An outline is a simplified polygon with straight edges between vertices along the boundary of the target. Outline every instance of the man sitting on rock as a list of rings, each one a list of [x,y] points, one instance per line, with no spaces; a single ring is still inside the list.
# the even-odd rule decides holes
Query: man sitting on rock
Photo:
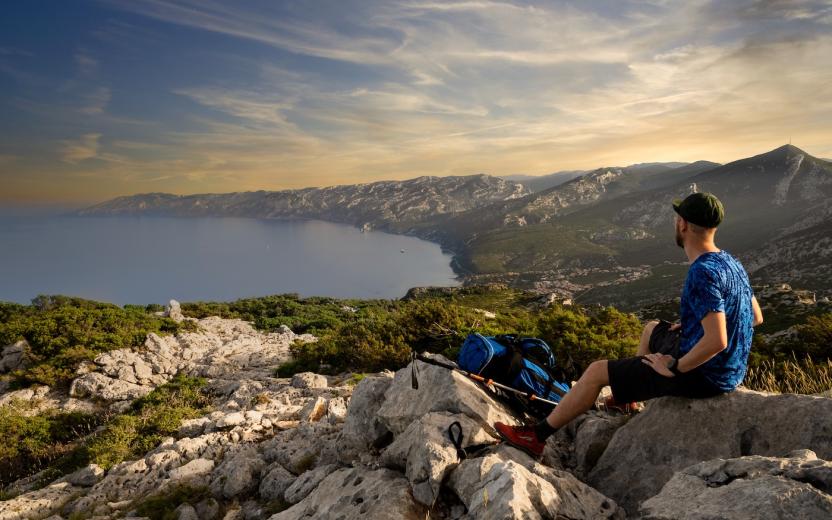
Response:
[[[542,455],[546,438],[576,417],[592,408],[603,386],[610,385],[615,403],[629,403],[669,395],[697,398],[705,398],[734,390],[745,377],[754,326],[763,322],[762,314],[742,264],[727,252],[717,248],[714,242],[715,231],[725,215],[722,204],[713,194],[695,193],[680,201],[674,201],[676,244],[683,248],[690,263],[680,304],[681,324],[651,321],[645,326],[636,356],[617,360],[601,360],[593,362],[550,415],[535,426],[511,426],[497,422],[494,427],[507,442],[536,456]]]

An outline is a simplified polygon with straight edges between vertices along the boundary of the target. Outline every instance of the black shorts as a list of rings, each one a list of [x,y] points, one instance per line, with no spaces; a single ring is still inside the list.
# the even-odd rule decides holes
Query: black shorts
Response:
[[[697,369],[672,377],[665,377],[643,362],[643,356],[618,359],[608,361],[608,369],[610,384],[615,401],[619,403],[642,401],[658,397],[671,395],[693,398],[707,398],[724,393],[710,383]],[[669,331],[670,323],[662,320],[654,329],[649,340],[649,350],[654,353],[662,353],[678,357],[681,329]]]

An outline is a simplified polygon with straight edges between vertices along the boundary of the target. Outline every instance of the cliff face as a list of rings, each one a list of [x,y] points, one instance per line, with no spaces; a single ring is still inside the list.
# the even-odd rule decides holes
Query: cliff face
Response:
[[[464,212],[486,204],[521,197],[529,192],[518,183],[484,175],[459,177],[421,177],[404,181],[387,181],[364,184],[269,192],[265,191],[181,196],[157,193],[120,197],[80,211],[78,215],[123,215],[138,214],[176,216],[230,216],[264,218],[311,218],[374,228],[403,230],[438,216]]]

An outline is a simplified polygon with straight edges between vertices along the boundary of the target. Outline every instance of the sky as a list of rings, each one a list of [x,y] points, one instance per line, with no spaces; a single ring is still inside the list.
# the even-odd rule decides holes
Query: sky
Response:
[[[832,158],[832,0],[628,1],[624,0],[549,2],[388,0],[217,1],[213,0],[10,0],[0,8],[0,205],[90,204],[121,195],[150,192],[196,193],[283,189],[411,178],[424,175],[540,175],[564,170],[626,165],[641,162],[711,160],[723,163],[768,151],[790,141],[816,157]]]

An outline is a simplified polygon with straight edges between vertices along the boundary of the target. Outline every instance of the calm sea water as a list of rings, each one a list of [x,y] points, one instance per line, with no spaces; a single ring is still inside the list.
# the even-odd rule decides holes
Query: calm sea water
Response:
[[[234,218],[90,217],[0,217],[0,300],[27,303],[37,294],[63,294],[116,303],[164,303],[173,298],[182,301],[209,300],[224,301],[245,297],[294,292],[304,296],[329,296],[343,298],[399,298],[412,286],[457,284],[450,266],[451,256],[442,253],[438,245],[415,238],[378,232],[363,233],[349,226],[317,221],[280,221]]]

